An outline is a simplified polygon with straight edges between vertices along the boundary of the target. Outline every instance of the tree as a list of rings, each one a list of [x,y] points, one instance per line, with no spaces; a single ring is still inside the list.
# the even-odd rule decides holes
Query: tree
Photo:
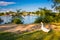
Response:
[[[45,22],[46,23],[54,22],[55,13],[52,12],[52,10],[49,10],[45,8],[38,8],[40,9],[39,12],[36,13],[40,13],[40,17],[38,17],[35,21],[35,23]]]
[[[45,9],[47,8],[43,7],[45,8],[39,8],[40,14],[40,16],[45,16]]]
[[[17,16],[21,16],[20,12],[21,14],[21,9],[17,10],[15,11],[17,11],[16,14]]]
[[[3,11],[1,14],[0,12],[0,16],[4,15]]]
[[[40,13],[40,11],[36,11],[36,13],[34,14],[39,15]]]
[[[54,4],[55,5],[51,6],[60,12],[60,0],[52,0],[52,1]]]

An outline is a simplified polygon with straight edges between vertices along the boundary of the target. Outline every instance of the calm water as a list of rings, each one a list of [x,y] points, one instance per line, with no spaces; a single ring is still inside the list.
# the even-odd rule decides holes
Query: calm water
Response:
[[[0,24],[3,24],[11,22],[12,18],[12,16],[0,16],[0,17],[3,21],[4,22],[0,22]]]
[[[24,23],[25,24],[30,24],[34,22],[37,17],[38,16],[23,16],[24,19],[22,20]],[[12,18],[11,16],[0,16],[1,19],[5,21],[3,22],[1,23],[3,24],[11,22]]]
[[[27,16],[23,17],[24,19],[23,18],[24,24],[29,24],[34,22],[37,17],[38,16]]]

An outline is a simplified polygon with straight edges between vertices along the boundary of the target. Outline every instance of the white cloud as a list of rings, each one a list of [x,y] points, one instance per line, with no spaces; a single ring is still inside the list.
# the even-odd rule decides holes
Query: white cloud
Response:
[[[0,11],[1,12],[5,12],[14,11],[14,10],[10,8],[10,9],[1,8]]]
[[[13,4],[17,4],[14,2],[10,2],[0,1],[0,6],[5,6]]]

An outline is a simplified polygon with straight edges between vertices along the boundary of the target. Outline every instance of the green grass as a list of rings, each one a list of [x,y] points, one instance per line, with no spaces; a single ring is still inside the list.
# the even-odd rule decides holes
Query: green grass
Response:
[[[33,32],[29,32],[21,34],[19,34],[8,32],[0,32],[0,40],[60,40],[60,32],[58,31],[51,31],[47,33],[42,31],[35,31]]]

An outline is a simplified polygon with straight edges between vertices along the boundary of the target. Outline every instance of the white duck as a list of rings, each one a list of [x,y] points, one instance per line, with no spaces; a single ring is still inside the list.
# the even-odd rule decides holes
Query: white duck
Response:
[[[41,23],[41,30],[45,32],[49,32],[51,30],[46,28],[45,28],[42,22]]]

